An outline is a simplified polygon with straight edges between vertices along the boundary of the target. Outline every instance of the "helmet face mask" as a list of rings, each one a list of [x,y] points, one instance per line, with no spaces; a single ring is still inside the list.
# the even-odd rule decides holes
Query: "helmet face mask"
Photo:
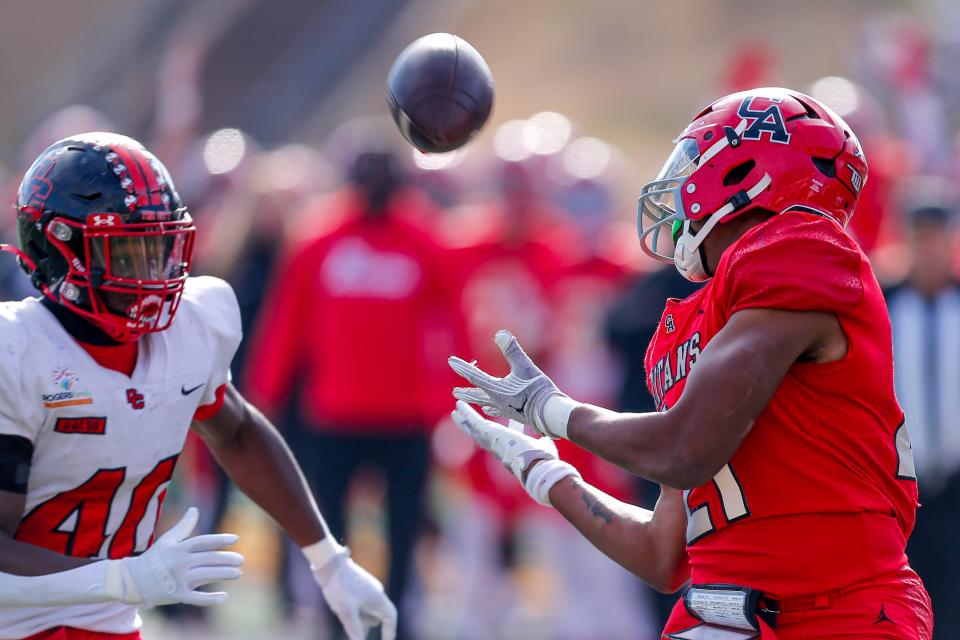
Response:
[[[182,205],[164,166],[133,139],[113,134],[83,134],[53,144],[38,159],[24,177],[18,200],[22,261],[35,284],[48,297],[81,316],[118,341],[136,340],[142,334],[165,330],[172,322],[191,266],[195,229],[190,215]]]
[[[676,140],[676,146],[657,178],[643,186],[638,202],[638,230],[644,251],[656,259],[673,262],[681,273],[690,280],[703,281],[711,276],[704,262],[703,242],[715,226],[757,208],[780,213],[796,207],[826,216],[846,227],[867,174],[867,164],[855,135],[838,115],[809,96],[781,88],[762,88],[722,97],[698,115]],[[694,234],[690,221],[704,221]]]
[[[665,260],[673,260],[673,245],[663,248],[667,242],[661,242],[660,234],[665,229],[672,229],[669,238],[675,241],[675,224],[687,220],[680,192],[687,178],[696,170],[700,155],[695,141],[687,138],[680,140],[654,181],[649,182],[643,186],[638,202],[638,215],[639,231],[643,247],[652,256]]]

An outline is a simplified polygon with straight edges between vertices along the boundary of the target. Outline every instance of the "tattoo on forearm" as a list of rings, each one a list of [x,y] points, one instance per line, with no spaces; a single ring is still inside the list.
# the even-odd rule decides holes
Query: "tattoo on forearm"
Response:
[[[602,519],[608,524],[612,522],[614,517],[614,513],[598,499],[585,490],[581,490],[581,498],[590,510],[592,514]]]

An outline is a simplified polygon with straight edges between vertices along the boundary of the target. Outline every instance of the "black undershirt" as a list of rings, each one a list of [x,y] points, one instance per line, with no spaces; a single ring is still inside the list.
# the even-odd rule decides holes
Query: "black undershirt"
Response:
[[[52,313],[67,332],[77,341],[98,346],[114,346],[124,344],[115,340],[102,330],[79,315],[47,297],[41,298],[41,304]]]

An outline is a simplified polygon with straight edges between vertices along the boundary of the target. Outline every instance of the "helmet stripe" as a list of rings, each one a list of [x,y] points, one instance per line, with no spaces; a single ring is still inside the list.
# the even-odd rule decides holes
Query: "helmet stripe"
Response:
[[[116,153],[126,168],[126,174],[132,181],[133,192],[137,197],[137,207],[143,207],[152,205],[147,180],[147,173],[130,148],[120,145],[110,148],[110,150]]]
[[[162,188],[158,180],[153,164],[140,148],[131,148],[127,151],[136,161],[146,181],[148,198],[150,205],[157,206],[163,204],[161,198]]]

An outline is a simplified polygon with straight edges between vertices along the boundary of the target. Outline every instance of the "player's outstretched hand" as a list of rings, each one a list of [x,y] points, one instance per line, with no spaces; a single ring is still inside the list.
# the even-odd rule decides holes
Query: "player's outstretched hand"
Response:
[[[488,374],[475,365],[455,356],[449,358],[448,363],[455,372],[475,387],[456,387],[452,393],[457,399],[480,406],[487,415],[512,419],[535,427],[542,434],[556,438],[566,436],[566,421],[574,403],[542,372],[524,352],[513,335],[508,330],[499,330],[495,336],[495,341],[510,366],[510,372],[505,378],[498,378]],[[544,413],[550,398],[565,399],[564,403],[557,404],[561,418],[549,420]]]
[[[550,438],[534,438],[523,433],[521,424],[515,421],[508,427],[484,418],[465,402],[460,400],[451,415],[455,424],[481,447],[495,455],[520,482],[524,483],[524,473],[534,460],[558,460],[557,447]]]
[[[314,577],[320,585],[327,603],[339,619],[344,628],[349,640],[365,640],[370,630],[377,626],[381,626],[381,640],[394,640],[396,636],[397,618],[397,609],[385,594],[382,584],[375,578],[351,559],[347,548],[343,548],[340,552],[321,567],[313,567]]]
[[[123,602],[130,604],[141,604],[148,607],[178,603],[206,606],[223,603],[229,598],[226,592],[201,592],[197,588],[217,581],[237,579],[242,573],[241,567],[245,559],[240,553],[221,550],[239,540],[235,534],[212,534],[189,537],[197,523],[199,511],[191,506],[177,524],[163,535],[141,555],[117,561],[123,586]]]
[[[484,418],[465,402],[460,400],[451,415],[454,423],[483,448],[495,455],[518,479],[532,498],[545,506],[551,506],[549,499],[549,489],[558,481],[569,475],[580,476],[572,466],[559,460],[556,446],[550,438],[534,438],[523,433],[523,425],[511,420],[509,428]]]

